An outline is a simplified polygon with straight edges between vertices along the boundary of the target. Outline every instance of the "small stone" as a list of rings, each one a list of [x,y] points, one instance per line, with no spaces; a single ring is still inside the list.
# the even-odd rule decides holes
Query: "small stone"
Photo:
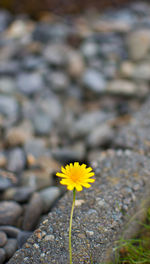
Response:
[[[22,212],[22,208],[21,207],[18,203],[11,201],[8,202],[6,201],[2,202],[0,202],[0,225],[16,225],[17,223],[17,221],[20,216]]]
[[[0,248],[0,264],[3,264],[6,258],[5,250],[2,248]]]
[[[24,147],[25,152],[27,156],[30,155],[31,155],[36,158],[37,158],[44,155],[46,152],[46,145],[44,140],[42,139],[30,139],[32,140],[27,140],[29,141],[25,142]]]
[[[12,238],[10,240],[9,238],[5,246],[4,247],[5,252],[6,254],[6,258],[7,260],[11,258],[16,251],[18,247],[17,244],[17,240]]]
[[[134,60],[140,60],[144,58],[148,53],[150,46],[150,30],[148,29],[139,29],[141,30],[137,30],[130,33],[127,38],[127,43],[129,52],[129,56]]]
[[[8,159],[8,164],[7,166],[8,170],[15,172],[19,172],[23,170],[24,169],[26,164],[26,160],[25,155],[22,149],[20,148],[16,148],[14,149],[9,152]]]
[[[105,91],[106,83],[104,76],[99,72],[93,69],[88,69],[88,70],[84,72],[82,79],[82,83],[85,88],[87,88],[92,91],[97,93],[101,93]]]
[[[28,238],[32,235],[32,232],[24,231],[20,231],[18,235],[17,240],[18,247],[19,249],[22,248],[22,247],[26,242]]]
[[[0,95],[0,114],[1,114],[8,119],[13,123],[14,122],[18,119],[19,107],[17,101],[13,98],[8,96],[2,95]]]
[[[68,89],[69,85],[69,80],[66,74],[62,72],[57,72],[59,71],[55,72],[54,72],[50,74],[49,79],[51,87],[55,92],[62,92]]]
[[[123,78],[132,78],[133,76],[135,65],[130,61],[123,61],[120,68],[120,71]]]
[[[52,45],[48,45],[45,49],[43,54],[45,59],[50,65],[57,66],[64,66],[66,63],[66,57],[67,47],[60,44],[50,44]]]
[[[113,140],[114,133],[111,127],[106,123],[104,124],[103,124],[95,128],[88,136],[87,141],[87,145],[93,148],[94,147],[103,146],[111,142],[112,138]]]
[[[81,55],[80,54],[80,53],[74,51],[70,51],[68,55],[68,59],[67,64],[68,73],[69,73],[71,77],[76,78],[81,76],[83,72],[85,67],[83,59]]]
[[[9,188],[4,192],[2,196],[4,200],[13,200],[17,202],[24,202],[28,201],[30,197],[34,190],[33,188],[29,187],[15,187],[17,188],[13,187],[15,188]]]
[[[94,232],[89,230],[86,231],[87,236],[91,236],[90,237],[94,235]]]
[[[3,247],[7,242],[7,237],[5,233],[6,232],[0,231],[0,247]]]
[[[33,74],[33,72],[31,73],[23,73],[19,74],[18,78],[17,79],[17,84],[18,90],[28,96],[32,95],[40,91],[42,91],[43,87],[43,80],[40,74],[35,72]]]
[[[54,235],[47,235],[46,237],[45,235],[44,241],[54,241],[55,238]]]
[[[69,162],[73,162],[77,160],[81,161],[82,160],[84,159],[85,155],[85,149],[83,145],[81,144],[82,145],[75,147],[77,146],[75,146],[71,148],[67,148],[63,147],[61,148],[57,148],[53,150],[52,149],[52,154],[53,158],[57,160],[59,162],[64,164]]]
[[[133,74],[133,78],[137,80],[148,81],[150,81],[150,63],[146,62],[144,63],[142,63],[136,66],[134,71]]]
[[[136,95],[137,91],[137,87],[135,83],[130,81],[125,80],[121,80],[121,79],[119,80],[114,80],[109,82],[107,86],[106,91],[107,92],[111,94],[117,94],[127,96],[132,96]]]
[[[34,229],[35,228],[42,213],[43,207],[43,203],[41,197],[38,193],[34,193],[32,196],[26,209],[23,221],[23,230],[30,231]]]
[[[2,168],[6,167],[7,162],[6,155],[2,152],[0,152],[0,168]],[[1,183],[0,185],[1,186]],[[2,187],[0,187],[0,188],[1,188]]]
[[[5,10],[1,10],[0,13],[0,32],[4,31],[10,23],[12,19],[12,18],[9,12]]]
[[[34,130],[36,135],[41,136],[45,136],[50,134],[52,127],[52,121],[49,115],[48,114],[41,111],[39,112],[38,112],[34,115],[33,120],[33,124]]]
[[[50,187],[48,188],[47,188],[43,190],[42,189],[39,193],[43,204],[43,213],[47,213],[50,209],[50,208],[57,199],[59,198],[60,194],[60,189],[57,187]]]
[[[90,59],[96,56],[97,56],[98,52],[98,47],[96,43],[92,42],[87,42],[87,41],[83,43],[81,47],[81,52],[86,59]]]
[[[35,170],[23,172],[21,179],[21,185],[24,187],[29,187],[35,190],[40,190],[47,187],[52,185],[52,173],[50,173],[50,171],[43,170],[37,169],[39,170]]]
[[[19,228],[13,226],[9,226],[5,225],[6,226],[1,225],[0,227],[0,231],[2,231],[6,233],[8,237],[15,238],[16,238],[20,231],[20,229],[17,229]]]
[[[5,137],[6,145],[10,146],[11,147],[15,147],[19,145],[23,145],[27,140],[29,138],[30,134],[22,128],[18,127],[12,127],[14,128],[10,128],[10,130],[8,130]]]
[[[2,170],[1,172],[0,170],[0,190],[3,191],[10,187],[11,187],[16,184],[18,180],[17,180],[16,176],[12,173],[8,172]]]
[[[0,92],[3,94],[12,94],[16,91],[16,87],[14,79],[10,77],[4,77],[0,79]]]

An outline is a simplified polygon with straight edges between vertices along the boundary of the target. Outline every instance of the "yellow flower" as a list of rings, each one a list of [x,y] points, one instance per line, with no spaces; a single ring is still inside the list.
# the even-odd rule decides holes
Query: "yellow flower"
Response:
[[[95,179],[91,179],[92,176],[94,176],[94,172],[92,172],[92,168],[90,167],[86,168],[86,164],[79,165],[79,162],[74,162],[74,164],[70,163],[70,164],[65,166],[65,169],[62,165],[61,169],[62,173],[57,173],[55,174],[59,177],[62,177],[62,180],[59,182],[63,185],[67,185],[67,189],[69,190],[73,190],[74,188],[78,191],[82,191],[83,187],[84,187],[88,188],[92,186],[88,183],[91,183],[95,181]]]

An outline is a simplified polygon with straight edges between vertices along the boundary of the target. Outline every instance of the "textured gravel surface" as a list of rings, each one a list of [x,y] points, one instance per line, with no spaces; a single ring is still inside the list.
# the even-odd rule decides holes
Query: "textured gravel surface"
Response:
[[[131,216],[139,219],[143,218],[147,207],[150,203],[150,192],[149,188],[150,182],[150,165],[149,161],[146,157],[128,150],[124,151],[111,151],[101,153],[98,160],[93,162],[93,166],[96,172],[96,181],[92,188],[77,194],[77,203],[75,209],[73,224],[72,240],[73,248],[73,263],[90,263],[90,257],[95,264],[106,263],[113,246],[113,242],[118,240],[126,226],[126,230],[130,229],[130,235],[136,232],[136,224],[132,225],[129,222]],[[60,201],[54,209],[43,222],[40,227],[28,241],[21,250],[17,252],[13,258],[8,262],[9,264],[22,263],[26,264],[33,263],[41,263],[45,264],[52,263],[56,263],[60,264],[69,263],[68,256],[68,234],[69,216],[71,207],[72,193],[68,192]]]

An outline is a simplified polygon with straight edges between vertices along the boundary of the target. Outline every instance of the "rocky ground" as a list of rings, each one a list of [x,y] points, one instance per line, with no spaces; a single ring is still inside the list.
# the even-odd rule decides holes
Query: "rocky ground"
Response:
[[[3,10],[0,10],[0,143],[0,263],[6,263],[16,250],[21,247],[32,232],[45,217],[65,190],[59,186],[55,174],[60,169],[60,165],[75,161],[90,163],[90,161],[96,158],[102,150],[113,147],[118,148],[123,146],[123,139],[116,141],[117,131],[129,122],[133,114],[150,94],[149,82],[150,78],[150,5],[143,2],[128,5],[125,9],[109,10],[104,13],[94,11],[86,12],[80,16],[63,18],[50,15],[43,16],[39,22],[32,21],[27,15],[14,16]]]

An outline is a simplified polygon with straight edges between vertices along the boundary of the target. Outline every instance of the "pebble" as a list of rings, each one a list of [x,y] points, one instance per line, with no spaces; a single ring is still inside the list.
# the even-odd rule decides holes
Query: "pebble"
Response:
[[[67,58],[67,69],[69,74],[72,78],[76,78],[80,77],[83,73],[85,68],[85,64],[83,59],[81,55],[80,54],[80,53],[74,51],[70,51]]]
[[[5,252],[6,256],[6,258],[7,260],[12,257],[15,252],[17,249],[18,248],[17,243],[17,239],[10,238],[9,240],[8,238],[8,240],[4,247]]]
[[[34,193],[31,198],[25,212],[23,222],[23,230],[27,231],[31,231],[35,228],[38,221],[42,213],[43,207],[43,205],[41,197],[38,193]]]
[[[87,140],[87,144],[88,146],[94,148],[92,147],[104,146],[109,144],[113,138],[114,134],[112,128],[106,123],[107,124],[103,124],[95,128],[88,136]]]
[[[2,231],[6,233],[8,237],[15,238],[17,237],[20,231],[21,230],[16,227],[12,226],[7,225],[9,226],[6,225],[2,226],[4,225],[0,225],[0,231]]]
[[[20,172],[24,169],[26,164],[26,160],[24,152],[21,148],[16,148],[14,149],[9,152],[8,159],[8,164],[7,166],[8,170],[12,171],[13,172]]]
[[[43,53],[45,59],[49,64],[54,66],[56,67],[60,67],[60,66],[62,67],[66,65],[66,60],[67,56],[66,58],[67,47],[59,44],[51,44],[49,45],[45,48],[45,49]]]
[[[7,238],[6,234],[2,231],[0,231],[0,247],[3,247],[7,242]]]
[[[43,112],[44,111],[39,111],[38,113],[37,111],[33,118],[33,123],[32,123],[33,125],[35,134],[39,136],[48,136],[50,133],[52,129],[53,125],[52,126],[52,121],[49,115],[48,114]]]
[[[62,72],[57,72],[59,71],[55,72],[54,72],[50,74],[49,79],[51,87],[51,89],[55,91],[56,92],[63,92],[67,90],[69,86],[69,80],[66,74]]]
[[[0,95],[0,114],[2,115],[11,121],[11,123],[16,122],[19,116],[19,107],[17,101],[16,102],[15,98],[3,95]]]
[[[141,29],[134,31],[129,34],[127,38],[127,43],[128,47],[129,55],[133,60],[140,60],[144,59],[145,56],[149,54],[148,53],[150,46],[150,30],[148,29]]]
[[[107,86],[106,91],[111,94],[117,94],[127,96],[135,96],[137,93],[137,87],[135,83],[131,81],[125,80],[121,80],[121,79],[119,80],[114,80],[109,82]]]
[[[23,172],[21,179],[21,185],[25,187],[29,187],[35,190],[40,190],[47,187],[52,185],[52,174],[48,171],[41,169],[37,169],[39,170],[33,170],[25,172]]]
[[[35,72],[31,72],[33,73],[22,73],[18,75],[17,80],[17,87],[19,91],[28,96],[30,96],[41,91],[44,87],[43,81],[41,75]]]
[[[16,92],[16,87],[14,78],[8,77],[2,77],[0,80],[0,90],[1,94],[10,94],[10,95]]]
[[[10,23],[12,19],[12,17],[8,11],[4,10],[0,10],[0,33],[4,31]]]
[[[26,156],[31,155],[36,158],[37,158],[44,155],[46,152],[46,146],[45,141],[39,138],[40,139],[36,138],[32,138],[34,139],[31,139],[25,142],[24,147],[24,149]]]
[[[82,83],[85,88],[87,88],[92,91],[97,93],[101,93],[105,91],[106,86],[106,82],[104,76],[99,72],[93,69],[88,69],[88,70],[84,72],[82,79]]]
[[[42,200],[43,206],[43,213],[48,213],[51,207],[55,201],[59,198],[60,194],[60,188],[56,187],[51,187],[44,189],[39,192],[40,196]]]
[[[30,187],[12,187],[14,188],[9,188],[4,192],[2,196],[4,200],[13,200],[20,203],[27,202],[34,191],[34,189]]]
[[[21,216],[22,210],[21,206],[17,203],[12,201],[3,201],[1,202],[0,203],[0,225],[17,225],[17,221],[20,216]]]
[[[3,264],[6,258],[5,250],[2,248],[0,248],[0,264]]]

